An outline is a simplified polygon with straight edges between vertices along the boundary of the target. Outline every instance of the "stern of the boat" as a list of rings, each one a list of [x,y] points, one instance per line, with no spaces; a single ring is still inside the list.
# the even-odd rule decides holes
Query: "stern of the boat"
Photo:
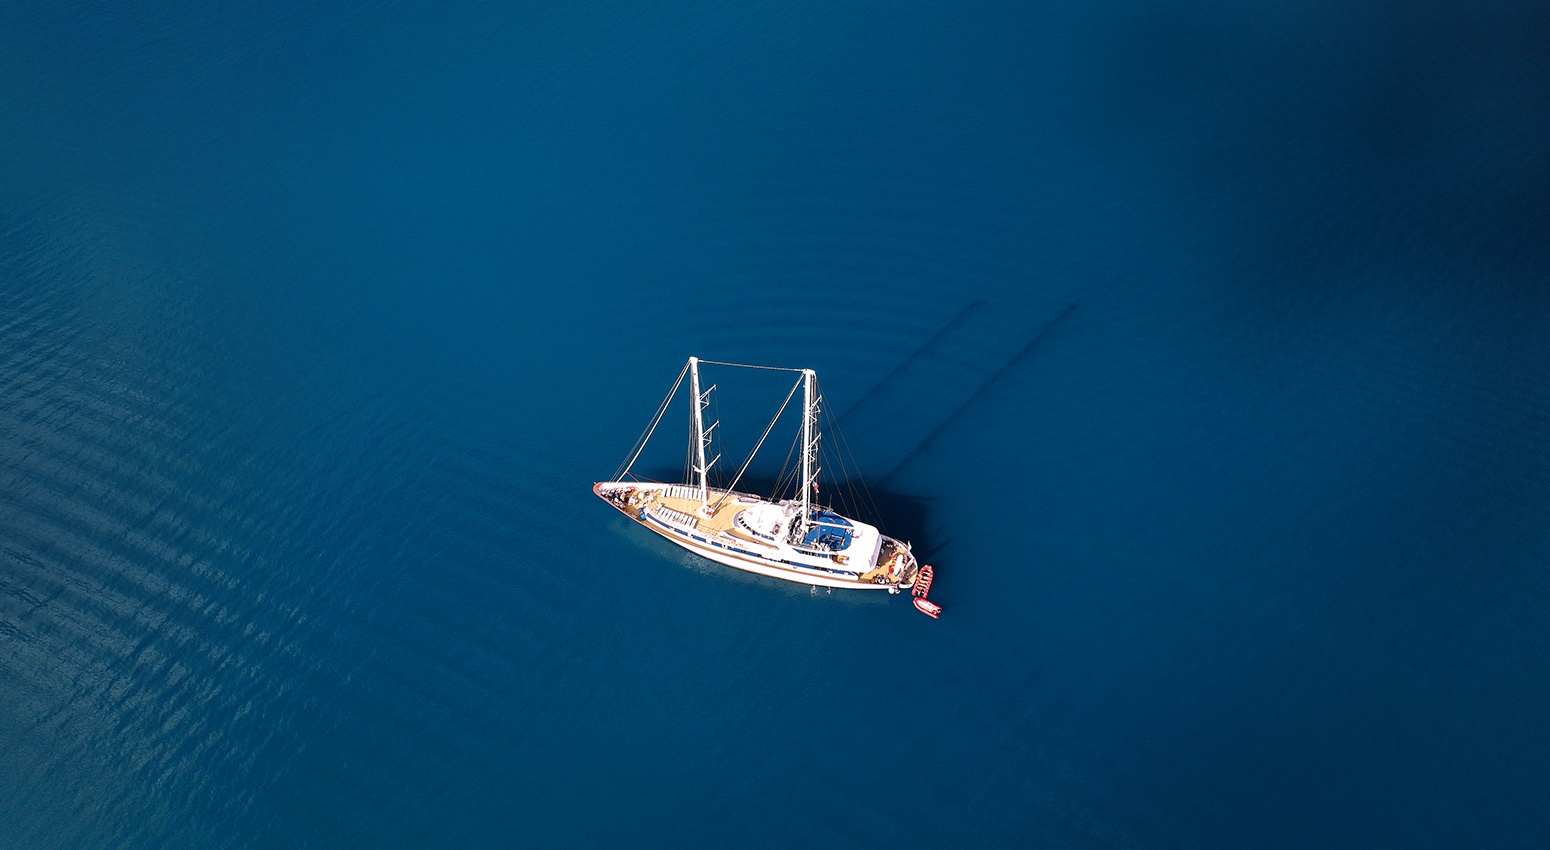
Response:
[[[907,544],[887,536],[883,536],[877,562],[878,566],[885,575],[879,583],[884,583],[897,588],[911,588],[917,579],[919,571],[919,564]]]

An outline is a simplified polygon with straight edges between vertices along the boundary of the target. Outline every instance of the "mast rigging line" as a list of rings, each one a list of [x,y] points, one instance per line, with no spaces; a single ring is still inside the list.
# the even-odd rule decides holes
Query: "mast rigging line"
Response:
[[[734,477],[712,508],[717,510],[732,493],[786,410],[798,389],[804,390],[803,426],[799,431],[777,477],[773,499],[783,488],[791,458],[800,445],[802,457],[800,472],[803,478],[800,498],[804,506],[810,505],[817,474],[811,467],[822,460],[823,451],[817,435],[821,423],[840,437],[833,453],[841,472],[844,489],[836,492],[842,502],[854,502],[853,512],[878,515],[877,506],[864,480],[851,472],[846,461],[850,450],[836,419],[822,402],[812,370],[736,363],[689,358],[623,465],[615,474],[614,480],[621,480],[628,475],[650,440],[687,375],[692,377],[698,390],[698,364],[771,371],[795,372],[801,374]],[[692,486],[697,476],[699,489],[707,487],[710,462],[696,463],[696,448],[702,451],[719,421],[706,429],[701,422],[702,409],[715,386],[707,390],[692,393],[691,432],[684,468],[690,480],[684,483]],[[850,500],[845,499],[845,490],[849,490]],[[807,520],[808,511],[803,511],[803,520]]]
[[[874,522],[881,522],[881,512],[860,470],[860,466],[848,444],[848,441],[839,426],[839,419],[831,416],[825,410],[824,415],[826,426],[825,430],[833,434],[838,439],[831,442],[835,449],[834,456],[845,479],[845,483],[856,501],[855,513],[869,515]],[[850,469],[852,466],[855,470],[853,475]],[[845,463],[848,456],[849,466]],[[859,483],[859,495],[856,487]]]
[[[707,360],[702,359],[697,362],[706,365],[713,365],[762,370],[796,372],[802,372],[805,370],[788,367],[777,367]]]
[[[776,478],[771,494],[771,501],[778,500],[788,483],[788,478],[793,480],[798,471],[791,468],[791,461],[801,441],[801,436],[799,431],[793,436],[788,453]],[[788,471],[791,473],[788,477]]]
[[[795,392],[803,384],[800,380],[794,384],[774,417],[767,426],[757,443],[738,471],[731,483],[725,489],[724,493],[711,510],[713,514],[731,494],[740,479],[784,412]]]
[[[680,372],[673,386],[660,405],[647,428],[638,440],[627,461],[615,474],[613,480],[618,481],[623,480],[645,447],[666,411],[689,369],[687,363]]]

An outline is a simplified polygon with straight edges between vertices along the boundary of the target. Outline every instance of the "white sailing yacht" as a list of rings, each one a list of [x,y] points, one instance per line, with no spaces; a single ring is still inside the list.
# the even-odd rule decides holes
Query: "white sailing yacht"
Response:
[[[918,598],[929,585],[931,567],[920,568],[908,544],[882,534],[878,528],[814,503],[820,446],[818,390],[814,371],[706,361],[691,357],[614,481],[594,483],[593,492],[630,518],[689,551],[723,565],[779,579],[832,588],[886,590],[893,594],[915,585]],[[793,372],[799,374],[796,383],[731,483],[723,489],[708,485],[709,469],[719,457],[707,461],[707,452],[716,423],[706,427],[703,416],[712,389],[701,391],[701,364]],[[798,390],[802,392],[800,497],[790,499],[767,498],[735,490],[743,474]],[[687,375],[689,381],[691,422],[687,485],[639,480],[629,473]]]

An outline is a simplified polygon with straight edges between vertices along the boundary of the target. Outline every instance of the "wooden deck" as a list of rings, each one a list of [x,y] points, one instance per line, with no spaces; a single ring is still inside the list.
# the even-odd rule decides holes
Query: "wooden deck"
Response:
[[[734,520],[738,513],[750,505],[738,502],[736,496],[729,497],[717,512],[708,518],[699,515],[700,504],[698,500],[679,498],[662,495],[657,497],[654,501],[667,507],[696,518],[696,530],[708,537],[712,537],[722,532],[726,532],[742,540],[768,545],[767,541],[760,540],[737,527]],[[717,491],[711,491],[711,505],[721,496]]]

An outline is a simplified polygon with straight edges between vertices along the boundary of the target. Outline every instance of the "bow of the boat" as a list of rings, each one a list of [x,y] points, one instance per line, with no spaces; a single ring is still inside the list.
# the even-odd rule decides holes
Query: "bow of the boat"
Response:
[[[631,514],[628,505],[629,501],[636,488],[633,484],[626,482],[615,482],[597,482],[593,484],[592,491],[602,500],[624,513]]]

